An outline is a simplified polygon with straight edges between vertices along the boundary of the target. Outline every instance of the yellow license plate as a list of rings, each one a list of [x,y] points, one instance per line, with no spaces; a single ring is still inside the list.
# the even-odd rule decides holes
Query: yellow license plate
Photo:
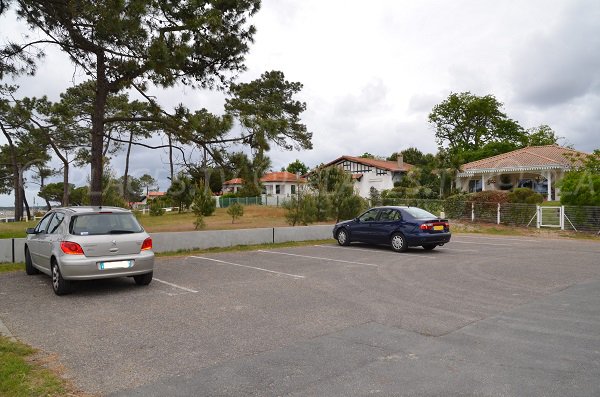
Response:
[[[435,225],[433,228],[434,231],[442,231],[444,230],[444,226],[440,225]]]

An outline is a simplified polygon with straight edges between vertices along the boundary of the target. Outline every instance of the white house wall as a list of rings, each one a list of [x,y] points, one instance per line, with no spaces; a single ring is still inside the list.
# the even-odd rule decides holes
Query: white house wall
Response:
[[[384,190],[388,190],[393,188],[394,184],[392,178],[392,174],[393,173],[389,172],[385,175],[376,175],[375,172],[365,173],[360,180],[361,181],[356,180],[354,185],[357,192],[361,197],[368,198],[370,195],[370,190],[372,186],[380,192],[380,193]]]

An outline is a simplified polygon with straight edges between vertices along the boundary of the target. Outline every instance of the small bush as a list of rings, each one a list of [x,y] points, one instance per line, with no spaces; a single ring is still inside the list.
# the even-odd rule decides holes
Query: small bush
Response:
[[[206,227],[206,224],[204,220],[204,216],[201,214],[197,214],[196,217],[196,221],[195,219],[194,224],[195,230],[197,230],[202,229]]]
[[[193,211],[196,216],[200,215],[205,216],[210,216],[215,212],[216,208],[216,202],[212,195],[211,191],[203,186],[205,185],[199,185],[196,190],[193,201]]]
[[[234,223],[236,218],[242,217],[244,213],[244,209],[242,205],[241,206],[238,202],[234,202],[227,210],[227,212],[232,218],[232,224]]]
[[[541,194],[535,192],[529,188],[516,188],[508,194],[508,201],[511,203],[537,204],[542,203],[544,198]]]
[[[309,194],[305,194],[297,196],[293,196],[282,204],[282,206],[286,211],[285,218],[290,225],[295,226],[298,224],[307,225],[315,222],[318,218],[318,214],[317,197]]]
[[[150,216],[160,216],[164,215],[165,211],[162,201],[158,199],[156,199],[151,202],[150,207],[150,211],[149,209]]]

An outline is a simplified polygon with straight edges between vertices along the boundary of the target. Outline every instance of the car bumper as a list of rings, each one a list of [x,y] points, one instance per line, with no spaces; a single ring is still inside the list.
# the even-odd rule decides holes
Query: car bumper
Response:
[[[86,257],[82,255],[63,255],[60,259],[60,268],[62,276],[66,280],[85,280],[131,276],[144,274],[153,271],[154,265],[154,253],[151,251],[143,251],[135,255],[128,255],[101,257]],[[133,260],[133,266],[128,268],[120,269],[109,269],[101,270],[99,264],[102,262],[127,261],[125,260]]]
[[[428,233],[420,233],[413,236],[408,240],[408,246],[418,246],[426,244],[445,244],[449,242],[451,238],[451,233],[438,233],[434,234]]]

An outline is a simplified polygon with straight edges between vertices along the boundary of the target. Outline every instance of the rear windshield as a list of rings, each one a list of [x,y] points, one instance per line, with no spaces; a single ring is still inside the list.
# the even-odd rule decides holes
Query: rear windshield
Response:
[[[410,207],[408,208],[404,208],[404,212],[405,211],[414,218],[417,219],[436,219],[437,217],[429,212],[419,208],[414,207]]]
[[[70,232],[74,235],[93,235],[116,234],[138,233],[144,231],[132,213],[101,213],[99,214],[90,214],[78,215],[73,217],[70,226]]]

